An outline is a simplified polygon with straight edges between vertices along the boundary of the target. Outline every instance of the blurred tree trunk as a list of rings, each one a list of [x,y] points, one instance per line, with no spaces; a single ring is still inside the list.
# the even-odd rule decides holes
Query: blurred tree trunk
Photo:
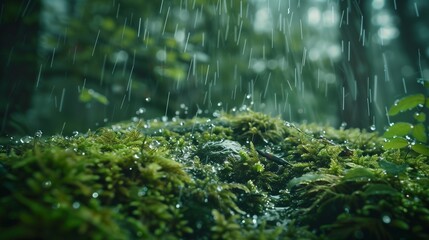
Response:
[[[0,39],[0,79],[0,113],[1,123],[0,133],[15,134],[25,132],[26,127],[12,116],[16,113],[21,113],[26,111],[30,105],[32,93],[35,87],[38,71],[37,56],[38,46],[39,20],[41,8],[41,2],[38,0],[29,1],[5,0],[0,5],[1,10],[0,29],[2,36]]]
[[[340,0],[340,7],[341,24],[340,33],[340,42],[342,50],[342,58],[336,69],[341,85],[338,93],[339,99],[343,101],[339,103],[341,121],[346,123],[348,127],[367,128],[370,124],[370,116],[368,115],[367,96],[368,98],[367,80],[372,71],[370,60],[367,55],[368,33],[368,25],[371,18],[367,5],[369,1]]]
[[[429,12],[429,3],[423,0],[417,1],[412,1],[406,0],[404,1],[396,1],[397,5],[395,10],[399,17],[400,21],[398,26],[402,37],[401,40],[402,45],[410,61],[410,64],[413,70],[413,74],[409,76],[414,80],[428,78],[429,76],[425,76],[424,70],[428,68],[429,60],[429,49],[428,45],[429,41],[429,24],[428,26],[429,18],[429,14],[422,14]],[[420,89],[423,90],[423,89],[420,85]]]

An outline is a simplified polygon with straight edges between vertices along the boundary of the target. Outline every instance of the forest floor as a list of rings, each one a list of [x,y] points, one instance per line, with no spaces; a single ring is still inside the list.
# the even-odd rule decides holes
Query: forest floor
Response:
[[[429,239],[429,163],[427,157],[406,149],[386,150],[382,148],[383,140],[377,133],[370,133],[356,129],[340,129],[312,124],[294,124],[256,112],[242,112],[235,115],[224,114],[214,119],[196,118],[187,120],[177,119],[165,122],[158,119],[119,123],[95,131],[69,136],[30,137],[24,144],[4,146],[0,153],[0,230],[2,239],[74,239],[78,238],[97,239],[397,239]]]

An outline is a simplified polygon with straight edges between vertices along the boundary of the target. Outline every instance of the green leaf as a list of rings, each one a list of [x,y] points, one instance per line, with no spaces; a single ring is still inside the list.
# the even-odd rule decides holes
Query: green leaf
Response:
[[[348,170],[343,179],[346,181],[367,181],[372,179],[376,177],[374,175],[369,169],[365,168],[353,168],[349,170]]]
[[[390,116],[393,116],[403,111],[412,109],[418,106],[419,105],[423,105],[425,102],[425,96],[422,94],[418,94],[414,95],[411,95],[403,98],[399,100],[390,108],[389,113]]]
[[[402,137],[410,133],[412,129],[412,124],[404,122],[398,122],[389,127],[386,131],[383,136],[386,138],[398,137]]]
[[[88,102],[94,100],[102,104],[107,105],[109,102],[107,98],[103,95],[97,92],[92,89],[83,89],[79,97],[80,101],[84,102]]]
[[[288,187],[290,189],[301,184],[314,182],[317,181],[323,181],[330,182],[337,178],[335,177],[337,176],[326,174],[321,174],[307,173],[300,177],[295,178],[290,181],[289,180]]]
[[[425,127],[422,123],[421,123],[414,126],[412,134],[414,138],[418,141],[422,143],[427,143],[427,137]]]
[[[398,195],[399,193],[396,189],[388,185],[384,184],[372,184],[368,186],[364,192],[364,194],[368,196],[373,195]]]
[[[394,219],[391,223],[391,225],[402,230],[406,230],[405,231],[409,230],[410,227],[409,227],[408,223],[407,223],[404,221],[396,219]]]
[[[429,156],[429,146],[422,144],[418,143],[413,145],[412,144],[411,149],[414,151],[420,154],[424,155]]]
[[[384,149],[400,149],[405,147],[409,144],[407,140],[403,138],[398,138],[400,137],[391,139],[383,144]]]
[[[398,175],[405,172],[407,167],[407,164],[400,164],[400,165],[381,159],[378,163],[381,168],[386,171],[387,174],[392,175]]]
[[[424,123],[426,120],[426,114],[422,112],[423,113],[415,113],[413,117],[414,117],[415,120],[421,123]]]

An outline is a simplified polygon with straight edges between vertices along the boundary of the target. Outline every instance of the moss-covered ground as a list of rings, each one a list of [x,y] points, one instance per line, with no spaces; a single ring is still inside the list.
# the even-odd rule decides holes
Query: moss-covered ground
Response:
[[[223,115],[214,119],[197,118],[188,120],[175,119],[171,121],[149,120],[121,123],[95,131],[71,136],[29,137],[21,144],[3,146],[0,155],[0,239],[429,239],[429,163],[427,157],[406,149],[385,151],[382,147],[383,139],[376,134],[353,129],[349,130],[313,125],[296,125],[258,113],[245,112],[234,115]]]

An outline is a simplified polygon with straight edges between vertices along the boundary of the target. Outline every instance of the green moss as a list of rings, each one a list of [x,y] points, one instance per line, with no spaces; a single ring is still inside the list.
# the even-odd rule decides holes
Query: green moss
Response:
[[[427,157],[404,149],[386,151],[382,148],[383,140],[374,133],[309,125],[296,125],[258,113],[244,112],[236,115],[223,115],[215,119],[174,120],[170,122],[155,120],[121,123],[91,132],[70,137],[54,136],[47,138],[32,138],[28,143],[5,146],[0,154],[0,229],[3,239],[41,238],[46,239],[74,239],[78,238],[101,239],[349,239],[357,238],[386,239],[428,239],[429,215],[429,167]]]

